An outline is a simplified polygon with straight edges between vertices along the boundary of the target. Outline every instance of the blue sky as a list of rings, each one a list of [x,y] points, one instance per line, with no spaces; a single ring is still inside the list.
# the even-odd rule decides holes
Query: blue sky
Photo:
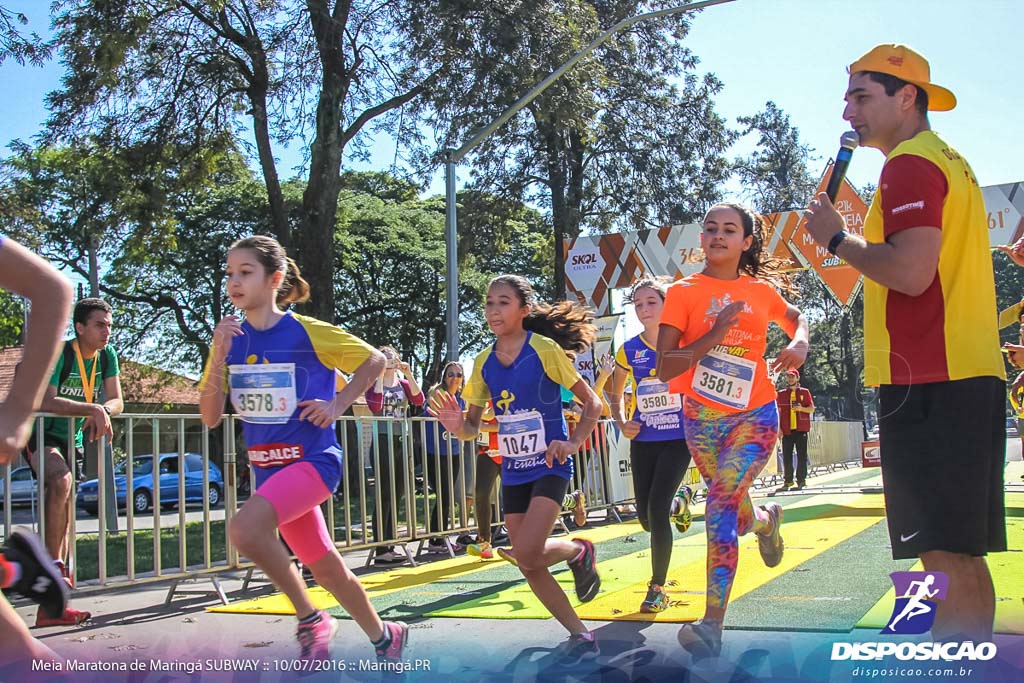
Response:
[[[915,48],[930,60],[933,80],[955,91],[960,103],[951,113],[932,113],[932,127],[944,135],[971,162],[982,186],[1024,180],[1024,142],[1016,130],[1020,114],[1019,68],[1024,62],[1024,43],[1016,32],[1021,12],[1012,0],[977,0],[973,2],[938,0],[861,0],[855,4],[838,0],[737,0],[702,11],[695,19],[688,44],[701,60],[699,71],[715,73],[725,84],[716,101],[719,112],[735,124],[735,117],[760,111],[767,100],[774,100],[790,116],[805,143],[821,158],[811,166],[816,172],[836,150],[840,134],[849,127],[841,118],[846,80],[845,65],[880,42],[903,42]],[[0,99],[0,145],[16,138],[28,139],[38,132],[46,115],[43,96],[58,85],[62,69],[56,62],[43,68],[22,67],[9,60],[0,69],[0,81],[7,96]],[[875,182],[883,162],[880,152],[865,149],[856,152],[848,176],[856,185]],[[5,0],[4,6],[27,13],[31,29],[46,32],[48,3],[43,0]],[[394,156],[394,144],[383,138],[376,143],[370,167],[386,169]],[[278,149],[284,175],[301,160],[298,151]],[[752,148],[753,139],[738,142],[733,154],[745,154]],[[460,168],[460,177],[467,178],[471,154]],[[440,175],[431,184],[431,191],[442,191]]]

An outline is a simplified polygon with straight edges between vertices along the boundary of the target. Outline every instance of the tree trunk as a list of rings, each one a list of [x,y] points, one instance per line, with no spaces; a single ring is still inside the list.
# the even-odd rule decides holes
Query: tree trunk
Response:
[[[345,17],[340,19],[329,14],[324,3],[309,2],[310,18],[317,41],[323,70],[321,88],[316,113],[316,134],[311,146],[310,177],[304,193],[298,232],[294,237],[299,262],[311,289],[311,301],[306,310],[313,316],[332,323],[335,318],[333,279],[333,242],[340,185],[340,172],[343,149],[342,127],[343,107],[347,93],[348,80],[343,52]]]
[[[87,254],[88,252],[90,297],[97,298],[100,296],[97,253],[98,249],[98,239],[94,236],[90,236],[88,239]]]

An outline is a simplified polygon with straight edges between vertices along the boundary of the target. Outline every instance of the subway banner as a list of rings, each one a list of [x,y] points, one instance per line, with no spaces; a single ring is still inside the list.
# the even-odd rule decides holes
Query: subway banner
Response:
[[[612,290],[625,288],[642,275],[667,276],[678,279],[699,271],[703,265],[703,254],[699,244],[700,224],[687,224],[637,232],[628,232],[578,237],[565,241],[567,289],[583,304],[593,308],[598,316],[611,313]],[[841,260],[831,256],[824,247],[813,244],[803,227],[803,210],[768,214],[768,233],[765,238],[769,253],[789,264],[795,270],[813,268],[836,300],[843,305],[851,304],[860,286],[860,276]],[[992,246],[1011,244],[1024,236],[1024,181],[982,188],[987,210],[987,228]],[[862,234],[867,207],[849,183],[845,181],[837,199],[837,205],[851,233]]]

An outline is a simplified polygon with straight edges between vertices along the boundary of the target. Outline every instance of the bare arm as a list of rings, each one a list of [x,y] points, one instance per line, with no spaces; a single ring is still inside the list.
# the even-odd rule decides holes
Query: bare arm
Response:
[[[31,301],[24,353],[6,401],[0,407],[0,461],[6,462],[24,446],[31,432],[30,414],[40,406],[54,364],[60,349],[61,337],[69,319],[72,296],[71,284],[45,261],[12,240],[4,240],[0,250],[0,286]]]
[[[660,324],[657,345],[657,376],[663,383],[683,374],[696,364],[704,356],[722,342],[730,330],[737,322],[738,315],[746,305],[744,301],[737,301],[730,304],[720,311],[712,329],[689,345],[679,348],[683,332],[674,326],[665,324]]]
[[[225,316],[217,325],[214,331],[214,338],[205,375],[206,381],[200,397],[200,412],[202,421],[209,429],[218,426],[222,418],[225,401],[224,390],[225,360],[234,338],[243,334],[239,320],[234,316]]]
[[[892,290],[911,296],[919,296],[927,290],[936,277],[941,246],[941,230],[936,226],[919,226],[905,229],[892,235],[883,243],[870,243],[858,236],[848,235],[836,250],[836,254],[868,278]],[[819,246],[826,246],[833,237],[845,228],[845,222],[823,192],[808,206],[806,228]]]
[[[336,394],[334,400],[336,417],[341,417],[348,409],[376,380],[384,366],[386,361],[384,355],[375,349],[372,354],[363,362],[352,376],[345,388]]]

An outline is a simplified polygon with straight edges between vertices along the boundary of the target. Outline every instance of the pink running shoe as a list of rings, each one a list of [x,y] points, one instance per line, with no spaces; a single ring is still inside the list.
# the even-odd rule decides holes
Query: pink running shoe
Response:
[[[324,611],[319,611],[320,620],[312,624],[300,624],[297,629],[297,639],[301,647],[300,658],[311,661],[321,661],[330,659],[329,652],[330,644],[338,629],[338,624],[336,620]]]
[[[385,621],[383,624],[384,628],[388,630],[391,638],[390,642],[386,648],[376,648],[376,654],[379,659],[388,659],[395,660],[400,659],[405,648],[408,642],[408,633],[409,629],[407,625],[401,622],[391,622]]]

